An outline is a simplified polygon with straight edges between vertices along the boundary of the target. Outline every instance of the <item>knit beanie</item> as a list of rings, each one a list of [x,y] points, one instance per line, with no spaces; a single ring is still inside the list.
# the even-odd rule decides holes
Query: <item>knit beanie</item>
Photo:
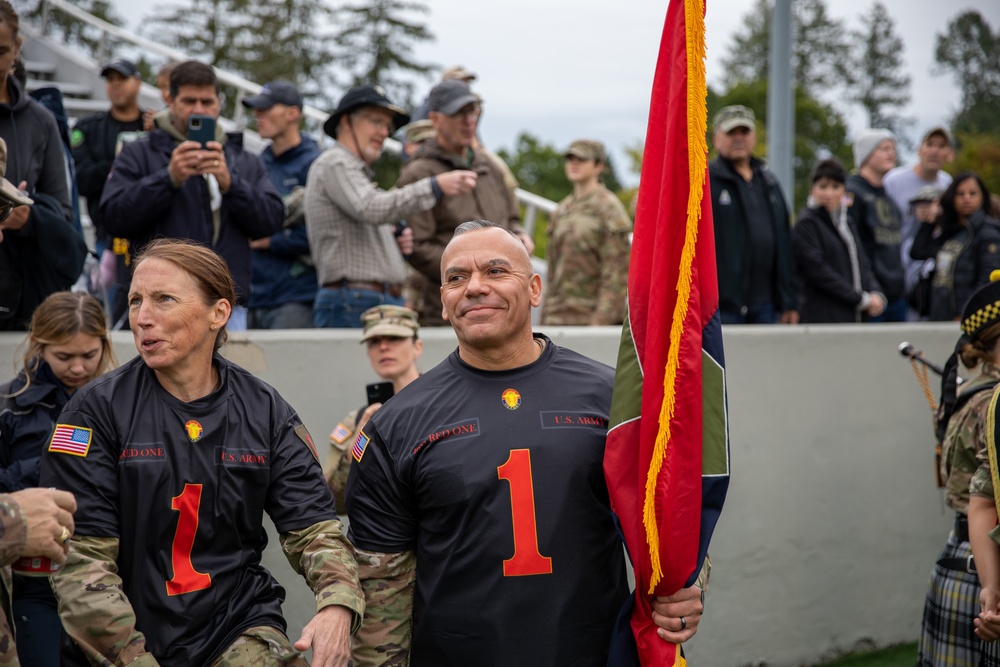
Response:
[[[896,138],[893,133],[885,129],[869,129],[861,132],[853,145],[853,151],[855,166],[859,171],[880,143],[887,139],[891,140],[896,143]]]

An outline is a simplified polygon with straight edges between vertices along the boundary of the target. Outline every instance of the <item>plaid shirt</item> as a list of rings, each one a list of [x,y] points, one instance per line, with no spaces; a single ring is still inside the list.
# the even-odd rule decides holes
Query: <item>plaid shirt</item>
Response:
[[[379,189],[372,179],[372,172],[364,162],[337,142],[315,160],[308,174],[305,199],[305,216],[312,255],[321,286],[344,279],[351,281],[367,281],[402,284],[406,277],[405,265],[392,229],[392,224],[414,213],[433,207],[436,202],[429,177],[389,192]]]

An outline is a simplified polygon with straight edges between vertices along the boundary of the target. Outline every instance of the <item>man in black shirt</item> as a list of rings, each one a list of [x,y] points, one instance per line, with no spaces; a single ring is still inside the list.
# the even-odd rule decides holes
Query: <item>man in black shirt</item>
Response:
[[[714,119],[715,132],[713,141],[719,157],[709,164],[718,272],[719,302],[722,322],[726,324],[753,323],[798,324],[797,299],[795,292],[788,206],[775,177],[753,153],[756,141],[754,113],[747,107],[736,105],[723,108]]]
[[[96,249],[99,255],[108,250],[116,254],[116,264],[119,272],[126,272],[127,245],[122,239],[116,243],[104,229],[99,204],[112,163],[124,143],[138,136],[143,130],[143,112],[137,102],[142,83],[140,71],[131,61],[115,58],[100,71],[106,82],[106,93],[111,105],[110,111],[81,119],[70,133],[79,194],[87,198],[88,212],[95,229]],[[112,320],[117,320],[124,311],[125,294],[122,288],[111,304]]]
[[[474,221],[460,224],[441,261],[443,312],[459,338],[458,351],[389,400],[358,433],[346,498],[367,610],[352,651],[355,666],[399,664],[446,666],[549,665],[605,666],[616,615],[628,595],[623,548],[615,527],[602,470],[614,370],[560,346],[531,330],[530,313],[541,301],[541,283],[519,238],[490,222]],[[654,601],[654,618],[663,639],[679,644],[694,635],[702,608],[698,585]]]

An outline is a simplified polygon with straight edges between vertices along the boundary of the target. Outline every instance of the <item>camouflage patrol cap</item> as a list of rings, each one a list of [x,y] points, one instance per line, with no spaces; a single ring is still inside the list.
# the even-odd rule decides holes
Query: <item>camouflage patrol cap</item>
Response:
[[[416,337],[419,328],[418,315],[415,311],[405,307],[392,305],[379,305],[365,311],[361,316],[364,331],[361,342],[365,342],[372,338],[384,336],[390,337],[411,338]]]
[[[564,158],[572,156],[585,160],[593,160],[597,162],[606,162],[606,155],[604,146],[601,142],[594,140],[577,140],[572,142],[567,150],[564,154]]]
[[[968,336],[975,339],[978,334],[987,327],[1000,322],[1000,270],[994,270],[990,276],[990,282],[981,288],[970,297],[963,310],[961,320],[961,329]]]
[[[468,84],[477,79],[477,75],[461,65],[456,65],[443,71],[442,76],[442,80],[447,80],[451,79],[464,81]]]
[[[755,116],[753,111],[747,107],[742,105],[732,105],[723,108],[716,114],[713,124],[716,132],[728,133],[738,127],[744,127],[750,130],[755,130]]]

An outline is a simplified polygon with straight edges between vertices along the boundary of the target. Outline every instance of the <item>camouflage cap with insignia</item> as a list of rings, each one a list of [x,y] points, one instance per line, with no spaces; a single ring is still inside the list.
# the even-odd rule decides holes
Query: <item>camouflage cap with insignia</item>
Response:
[[[386,337],[415,338],[419,329],[417,312],[406,307],[391,305],[380,305],[369,309],[362,313],[361,318],[364,330],[361,342],[365,342],[372,338],[385,336]]]
[[[593,160],[597,162],[606,162],[606,155],[604,146],[601,142],[594,140],[585,140],[581,139],[572,142],[564,154],[564,158],[572,156],[585,160]]]
[[[405,126],[405,143],[418,144],[435,136],[436,130],[430,120],[424,119],[411,122]]]
[[[713,122],[715,131],[724,133],[728,133],[738,127],[743,127],[751,130],[755,130],[755,116],[753,111],[747,107],[742,105],[733,105],[722,108],[716,115]]]

